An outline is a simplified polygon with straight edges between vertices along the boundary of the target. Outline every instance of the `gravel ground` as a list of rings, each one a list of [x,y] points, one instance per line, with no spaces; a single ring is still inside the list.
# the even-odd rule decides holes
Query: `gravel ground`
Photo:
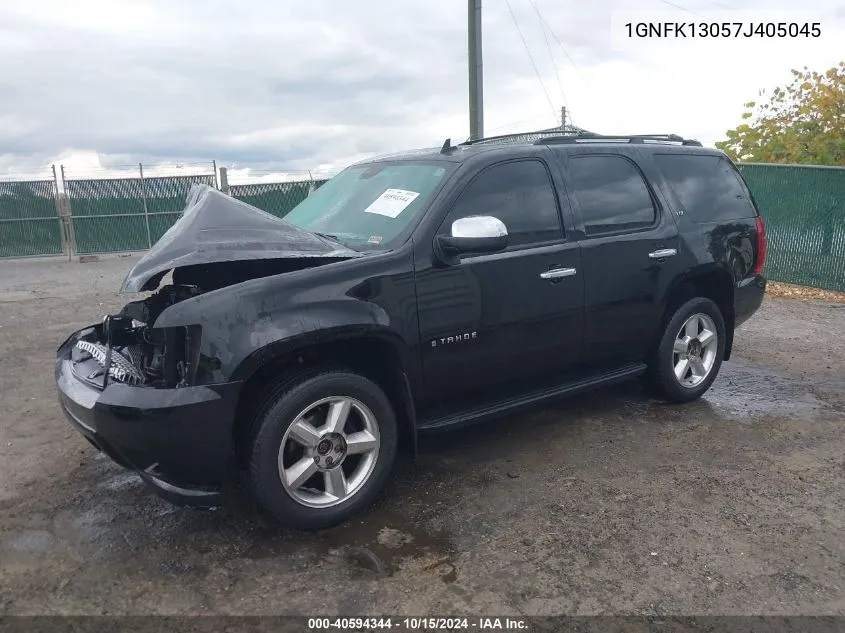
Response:
[[[83,264],[53,260],[0,261],[0,557],[0,614],[451,614],[845,614],[845,378],[843,374],[845,304],[767,299],[761,311],[738,331],[734,355],[705,399],[685,406],[667,405],[647,397],[635,383],[582,396],[531,414],[427,439],[417,459],[404,458],[380,503],[351,523],[315,534],[282,530],[256,512],[237,484],[227,491],[224,507],[213,511],[173,507],[146,490],[137,478],[96,453],[65,421],[56,402],[52,376],[53,350],[70,331],[94,321],[129,300],[114,293],[136,256]]]

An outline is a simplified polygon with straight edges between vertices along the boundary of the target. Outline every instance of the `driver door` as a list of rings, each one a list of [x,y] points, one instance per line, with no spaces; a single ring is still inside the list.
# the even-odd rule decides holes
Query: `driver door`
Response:
[[[454,220],[480,215],[497,217],[508,230],[508,247],[500,252],[481,255],[462,255],[454,265],[429,268],[417,274],[417,293],[423,368],[427,392],[435,397],[463,394],[520,380],[547,379],[579,362],[584,322],[584,292],[579,245],[567,238],[551,171],[544,160],[532,157],[494,164],[483,169],[466,185],[437,233],[449,235]]]

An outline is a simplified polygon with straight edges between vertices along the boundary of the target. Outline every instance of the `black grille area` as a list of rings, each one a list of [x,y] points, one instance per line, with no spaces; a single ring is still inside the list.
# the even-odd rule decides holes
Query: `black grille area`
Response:
[[[120,350],[112,349],[111,362],[109,369],[109,376],[119,382],[134,385],[138,385],[144,383],[144,375],[139,368],[141,356],[140,349],[136,346],[129,346]],[[105,370],[106,346],[95,342],[79,340],[75,346],[77,352],[74,356],[74,362],[82,362],[91,358],[97,362],[101,369]]]

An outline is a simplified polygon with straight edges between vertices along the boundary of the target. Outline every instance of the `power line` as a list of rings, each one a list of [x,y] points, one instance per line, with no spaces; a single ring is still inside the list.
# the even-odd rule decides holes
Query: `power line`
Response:
[[[485,132],[488,134],[494,132],[498,132],[503,131],[517,127],[519,127],[527,123],[538,121],[541,119],[545,119],[545,117],[541,115],[538,115],[533,117],[526,119],[505,124],[492,129]]]
[[[528,56],[543,91],[556,119],[557,116],[557,111],[546,89],[532,55],[526,41],[520,28],[518,22],[510,4],[509,0],[505,0],[507,6]]]
[[[543,19],[538,7],[533,0],[529,0],[529,2],[537,14],[541,22],[541,27],[547,48],[554,71],[564,105],[568,106],[555,59],[551,47],[546,30],[544,26],[545,22]]]
[[[666,5],[685,12],[689,13],[703,19],[705,17],[695,12],[673,3],[668,0],[658,0],[662,3]]]
[[[586,81],[588,81],[581,71],[577,64],[571,56],[562,42],[555,32],[541,14],[537,10],[538,16],[545,27],[559,46],[566,57],[582,78]],[[534,5],[533,0],[529,0],[533,7]]]

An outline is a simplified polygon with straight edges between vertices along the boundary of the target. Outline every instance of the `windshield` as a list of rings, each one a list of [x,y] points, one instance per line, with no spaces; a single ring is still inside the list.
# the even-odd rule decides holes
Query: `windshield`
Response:
[[[419,214],[447,173],[455,168],[451,163],[402,162],[384,162],[349,167],[324,184],[284,216],[284,220],[305,229],[328,236],[351,248],[360,250],[378,247],[391,241]]]

